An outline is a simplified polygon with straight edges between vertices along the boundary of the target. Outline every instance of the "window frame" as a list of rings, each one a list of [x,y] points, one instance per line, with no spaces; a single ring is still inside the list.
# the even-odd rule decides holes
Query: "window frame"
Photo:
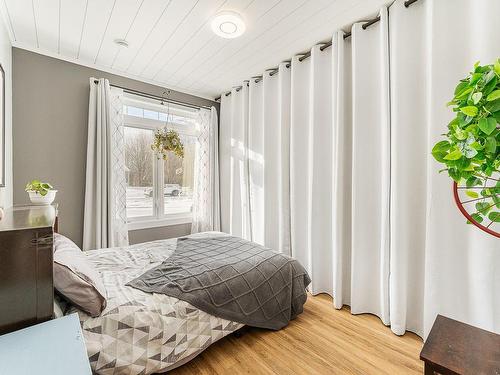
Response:
[[[192,223],[192,211],[183,213],[169,214],[165,214],[165,198],[163,193],[163,189],[159,189],[164,185],[164,161],[154,156],[153,163],[153,215],[136,217],[131,218],[127,217],[127,222],[128,230],[135,230],[153,228]],[[126,127],[154,131],[166,125],[164,121],[123,114],[123,125]],[[192,137],[198,137],[199,133],[198,125],[188,126],[169,122],[167,127],[176,131],[181,135]],[[149,110],[164,112],[165,107],[143,102],[136,99],[124,98],[124,105],[138,107]]]

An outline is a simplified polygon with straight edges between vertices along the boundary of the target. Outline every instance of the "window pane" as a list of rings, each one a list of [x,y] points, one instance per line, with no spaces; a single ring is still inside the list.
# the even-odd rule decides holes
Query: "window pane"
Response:
[[[164,164],[164,211],[165,215],[191,212],[192,206],[193,189],[194,181],[194,162],[196,146],[196,138],[191,136],[180,136],[184,146],[184,158],[180,158],[170,152]]]
[[[158,120],[158,112],[145,109],[144,110],[144,118],[152,119],[154,120]]]
[[[196,123],[196,119],[187,117],[175,115],[171,115],[170,117],[170,121],[176,123],[180,125],[195,125]]]
[[[149,216],[153,216],[153,183],[154,155],[151,149],[151,145],[153,137],[153,131],[129,127],[125,127],[125,156],[126,170],[127,192],[126,196],[127,212],[127,217],[131,218]]]
[[[136,107],[132,106],[128,106],[127,109],[127,114],[133,116],[139,117],[143,117],[143,109],[141,108]]]
[[[165,122],[167,122],[167,114],[165,113],[160,112],[159,115],[159,120]]]

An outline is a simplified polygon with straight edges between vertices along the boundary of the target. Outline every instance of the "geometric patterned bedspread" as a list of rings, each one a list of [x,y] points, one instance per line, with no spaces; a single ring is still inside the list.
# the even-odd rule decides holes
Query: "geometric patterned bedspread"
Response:
[[[98,375],[146,375],[167,371],[187,362],[216,341],[242,327],[242,324],[215,317],[195,308],[188,303],[163,294],[147,293],[124,285],[129,281],[141,275],[146,271],[158,265],[174,252],[177,239],[167,239],[123,247],[95,250],[84,252],[101,274],[107,293],[107,306],[99,317],[93,318],[75,307],[70,308],[67,313],[78,312],[92,370]],[[203,237],[208,233],[199,233],[192,237]],[[210,236],[219,235],[215,232],[210,232]]]

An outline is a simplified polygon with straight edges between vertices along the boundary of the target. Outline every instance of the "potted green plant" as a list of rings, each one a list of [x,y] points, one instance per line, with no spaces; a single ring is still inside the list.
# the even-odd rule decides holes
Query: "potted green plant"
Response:
[[[479,62],[475,64],[473,69],[467,77],[461,80],[455,89],[453,98],[448,104],[456,115],[448,125],[448,132],[442,135],[446,138],[435,144],[432,150],[432,156],[446,167],[439,172],[446,171],[455,182],[455,197],[457,201],[457,189],[462,189],[468,197],[469,209],[458,206],[468,219],[476,224],[482,223],[486,226],[500,222],[500,96],[500,59],[493,64],[481,66]]]
[[[184,147],[179,135],[175,130],[169,129],[166,127],[162,127],[164,128],[157,129],[154,134],[154,139],[151,148],[160,156],[165,160],[166,160],[168,156],[168,152],[173,152],[177,157],[184,158]]]
[[[36,205],[47,205],[51,204],[54,200],[57,192],[50,183],[40,181],[35,179],[30,182],[26,185],[25,190],[27,192],[32,203]]]

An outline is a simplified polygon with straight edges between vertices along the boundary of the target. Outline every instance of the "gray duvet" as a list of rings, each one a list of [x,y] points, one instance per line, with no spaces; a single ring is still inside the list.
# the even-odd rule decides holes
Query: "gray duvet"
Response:
[[[223,237],[191,238],[179,238],[174,253],[160,265],[147,271],[127,284],[144,292],[159,293],[180,299],[209,314],[251,326],[276,330],[281,329],[303,311],[303,305],[307,299],[306,288],[310,282],[308,274],[298,261],[254,243],[237,237],[225,236]]]

